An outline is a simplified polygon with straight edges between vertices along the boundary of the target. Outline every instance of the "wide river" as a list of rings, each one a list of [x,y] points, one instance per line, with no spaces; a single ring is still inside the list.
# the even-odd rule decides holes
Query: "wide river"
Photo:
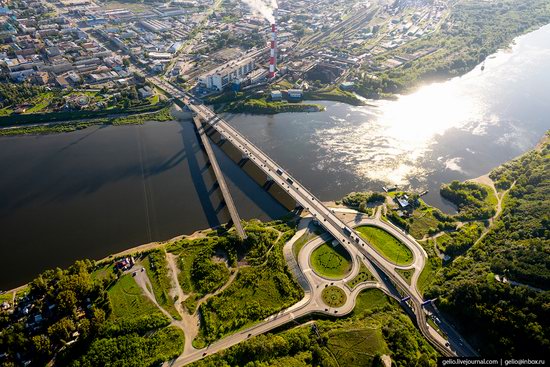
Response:
[[[371,189],[380,190],[383,184],[392,183],[415,189],[429,189],[426,201],[448,211],[453,209],[438,196],[439,184],[455,179],[463,180],[484,174],[494,167],[532,148],[550,126],[550,25],[515,40],[513,47],[489,57],[482,72],[481,65],[463,77],[423,87],[394,101],[377,101],[366,107],[355,107],[339,103],[323,102],[327,107],[325,112],[304,114],[282,114],[271,116],[227,115],[228,120],[323,200],[335,200],[349,192]],[[0,137],[0,260],[0,290],[23,284],[45,269],[68,265],[78,258],[98,258],[140,244],[169,238],[224,223],[229,217],[220,205],[220,197],[190,122],[147,123],[143,126],[93,127],[78,132],[41,136]],[[220,151],[215,149],[240,213],[245,218],[275,218],[285,214],[285,210]]]

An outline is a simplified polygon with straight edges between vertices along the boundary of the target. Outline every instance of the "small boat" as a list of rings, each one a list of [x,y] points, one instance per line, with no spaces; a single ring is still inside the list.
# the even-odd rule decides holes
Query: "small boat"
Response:
[[[485,67],[485,65],[482,65],[481,67],[481,71],[484,71]]]

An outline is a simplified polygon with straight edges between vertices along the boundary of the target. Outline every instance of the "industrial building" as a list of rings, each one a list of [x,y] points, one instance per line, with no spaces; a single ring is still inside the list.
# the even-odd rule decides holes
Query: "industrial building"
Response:
[[[253,57],[247,57],[242,59],[229,62],[198,77],[198,81],[201,86],[210,89],[221,91],[232,82],[243,78],[248,74],[253,71],[255,67],[255,63]]]

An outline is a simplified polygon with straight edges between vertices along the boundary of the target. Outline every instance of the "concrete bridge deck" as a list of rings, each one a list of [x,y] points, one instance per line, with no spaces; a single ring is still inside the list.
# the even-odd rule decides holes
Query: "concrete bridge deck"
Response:
[[[219,166],[204,127],[201,122],[201,118],[198,116],[194,116],[193,119],[195,125],[199,136],[206,152],[220,189],[222,193],[224,201],[227,207],[231,217],[231,219],[239,237],[242,239],[246,239],[246,234],[242,226],[239,215],[229,190],[222,172]]]
[[[459,339],[451,341],[451,346],[447,345],[431,333],[426,320],[426,315],[422,309],[423,299],[416,287],[416,281],[424,266],[425,258],[425,253],[421,246],[414,241],[414,261],[410,268],[415,269],[413,281],[409,284],[396,272],[396,266],[381,255],[353,229],[346,223],[335,215],[334,211],[328,208],[292,176],[281,168],[265,153],[243,136],[234,128],[206,106],[195,103],[193,98],[184,91],[161,79],[153,77],[151,81],[171,95],[180,103],[184,104],[194,113],[201,117],[225,139],[231,142],[242,154],[253,162],[272,180],[292,197],[298,205],[309,211],[322,227],[347,249],[355,248],[367,259],[384,273],[386,277],[410,298],[408,302],[415,315],[418,327],[426,339],[442,354],[446,356],[475,354],[476,353],[464,353]],[[398,238],[408,241],[407,235],[397,230]]]

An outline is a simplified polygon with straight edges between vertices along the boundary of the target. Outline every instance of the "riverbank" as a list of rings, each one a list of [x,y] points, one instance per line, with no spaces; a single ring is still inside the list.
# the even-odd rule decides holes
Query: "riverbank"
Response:
[[[289,112],[318,112],[323,111],[327,108],[320,104],[307,103],[310,101],[332,101],[344,103],[355,106],[361,106],[366,104],[362,98],[351,92],[342,90],[336,86],[330,86],[325,88],[314,90],[304,91],[302,98],[303,101],[289,102],[284,100],[280,101],[275,101],[271,100],[270,93],[261,91],[233,92],[227,92],[207,99],[205,102],[213,107],[217,112],[224,113],[234,113],[257,114],[270,115]],[[272,90],[277,90],[278,84],[272,85]]]
[[[119,125],[142,124],[148,121],[162,122],[174,120],[170,110],[170,106],[166,106],[156,111],[134,114],[126,114],[104,117],[79,120],[64,121],[18,126],[10,126],[0,127],[0,136],[31,135],[37,135],[59,133],[70,132],[83,129],[95,125]]]
[[[385,68],[381,71],[367,71],[360,69],[350,75],[360,79],[356,84],[356,92],[363,97],[371,99],[387,99],[397,94],[409,94],[424,84],[444,81],[464,75],[486,60],[488,56],[508,47],[513,43],[515,38],[536,30],[550,23],[550,3],[545,0],[534,0],[529,2],[509,1],[504,4],[495,2],[459,2],[452,8],[448,27],[442,28],[400,47],[377,55],[377,62],[381,65],[388,61],[392,61],[396,55],[410,59],[396,67]]]
[[[293,103],[281,101],[268,101],[265,99],[248,99],[229,103],[222,108],[220,112],[242,113],[251,114],[270,115],[274,114],[291,112],[295,113],[302,112],[319,112],[325,110],[324,106],[318,104],[300,103]]]

